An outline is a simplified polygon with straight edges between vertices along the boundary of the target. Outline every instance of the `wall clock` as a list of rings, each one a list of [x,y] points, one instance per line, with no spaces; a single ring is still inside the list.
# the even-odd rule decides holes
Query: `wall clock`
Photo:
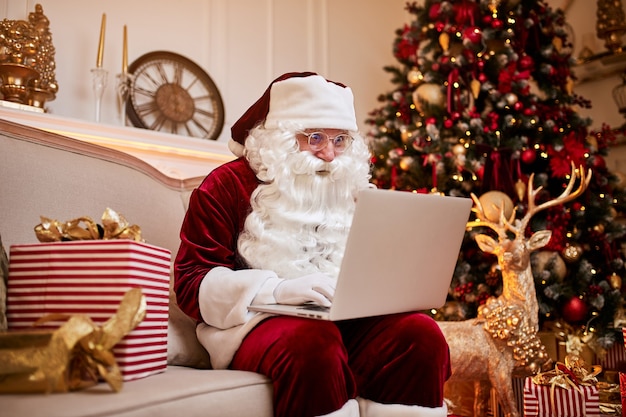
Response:
[[[129,66],[128,71],[133,76],[126,105],[126,113],[132,124],[136,127],[187,136],[216,140],[222,131],[224,120],[224,106],[219,90],[209,75],[198,65],[184,56],[169,51],[155,51],[140,56]]]

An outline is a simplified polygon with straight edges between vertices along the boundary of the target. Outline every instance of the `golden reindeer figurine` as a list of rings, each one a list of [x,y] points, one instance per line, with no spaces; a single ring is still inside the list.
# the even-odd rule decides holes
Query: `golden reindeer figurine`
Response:
[[[529,374],[528,369],[548,361],[545,349],[538,337],[538,305],[530,262],[531,252],[545,246],[551,237],[551,230],[540,230],[527,239],[524,232],[530,220],[538,211],[574,200],[584,192],[591,180],[591,170],[585,175],[581,166],[578,173],[581,177],[580,186],[572,193],[578,175],[576,168],[572,164],[572,173],[568,185],[561,195],[552,200],[536,205],[535,199],[542,188],[533,189],[534,174],[530,176],[527,195],[529,208],[521,220],[515,220],[515,209],[509,219],[504,218],[504,201],[499,207],[500,217],[498,222],[489,220],[482,205],[476,196],[472,194],[475,205],[473,209],[478,219],[467,224],[469,228],[481,226],[488,227],[497,233],[497,240],[485,234],[477,235],[475,239],[481,250],[496,255],[502,272],[503,290],[501,296],[490,298],[479,310],[477,318],[464,321],[438,322],[450,346],[452,373],[450,382],[474,380],[474,417],[485,416],[490,385],[496,389],[498,400],[506,417],[519,417],[513,392],[512,379],[515,370],[522,370]]]

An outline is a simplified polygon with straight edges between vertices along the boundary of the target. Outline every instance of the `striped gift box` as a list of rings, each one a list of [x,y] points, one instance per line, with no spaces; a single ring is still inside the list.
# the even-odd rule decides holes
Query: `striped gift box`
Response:
[[[523,415],[523,399],[524,391],[525,377],[512,377],[512,383],[513,391],[515,399],[516,407],[520,415]],[[490,391],[490,399],[491,415],[495,417],[505,417],[504,411],[499,403],[496,389],[492,387]]]
[[[602,366],[603,370],[623,370],[626,366],[626,350],[623,343],[619,342],[615,342],[612,347],[608,349],[604,355],[598,357],[598,363]]]
[[[66,314],[84,314],[100,325],[116,313],[123,295],[131,288],[140,287],[146,299],[147,308],[144,320],[114,347],[113,351],[125,381],[137,379],[165,371],[167,363],[167,340],[171,254],[169,250],[130,240],[95,240],[19,245],[10,246],[8,291],[7,296],[7,314],[9,329],[26,329],[44,315],[53,313]],[[40,327],[53,329],[59,326],[61,322],[48,322]]]
[[[531,377],[527,377],[524,386],[524,417],[600,417],[601,415],[599,408],[599,395],[597,387],[593,386],[579,386],[581,392],[573,388],[569,389],[565,389],[558,387],[554,387],[554,396],[552,397],[551,390],[551,386],[539,385],[534,384]]]

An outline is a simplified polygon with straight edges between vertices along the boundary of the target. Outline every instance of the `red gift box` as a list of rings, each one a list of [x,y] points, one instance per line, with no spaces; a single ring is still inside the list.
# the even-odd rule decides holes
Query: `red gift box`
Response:
[[[566,389],[556,386],[553,390],[552,395],[552,387],[547,385],[538,385],[533,382],[531,377],[527,377],[524,386],[524,417],[601,417],[599,406],[599,393],[596,386],[588,386],[578,385],[579,391],[575,388]]]
[[[125,381],[137,379],[165,371],[167,364],[167,340],[171,254],[169,250],[130,240],[95,240],[16,245],[10,246],[7,315],[9,330],[30,328],[35,321],[48,314],[85,314],[98,324],[102,324],[116,313],[124,294],[131,288],[140,287],[146,299],[146,316],[142,322],[112,349]],[[46,328],[57,328],[61,322],[48,322],[39,327]]]

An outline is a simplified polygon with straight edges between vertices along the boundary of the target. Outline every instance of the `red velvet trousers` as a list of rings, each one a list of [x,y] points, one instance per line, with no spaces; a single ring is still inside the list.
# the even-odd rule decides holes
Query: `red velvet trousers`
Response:
[[[340,408],[350,399],[359,396],[380,403],[418,405],[429,407],[441,407],[443,400],[443,386],[450,374],[449,350],[444,337],[435,321],[425,314],[408,313],[332,322],[290,317],[272,317],[262,322],[247,335],[231,363],[231,369],[254,371],[268,376],[273,383],[275,417],[304,417],[324,415]]]

